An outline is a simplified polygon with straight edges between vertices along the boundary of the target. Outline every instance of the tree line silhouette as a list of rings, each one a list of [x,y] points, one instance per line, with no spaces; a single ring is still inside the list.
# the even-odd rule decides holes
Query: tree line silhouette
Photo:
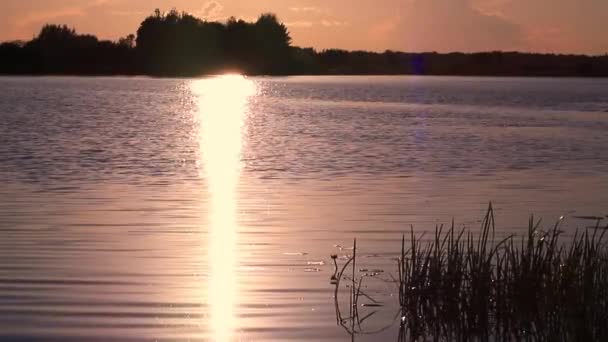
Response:
[[[441,75],[552,76],[608,76],[608,55],[597,56],[544,54],[509,52],[455,53],[407,53],[388,50],[382,53],[333,49],[318,51],[312,48],[293,47],[288,28],[272,13],[263,14],[253,23],[232,17],[225,22],[205,21],[187,13],[174,10],[164,13],[157,9],[141,23],[136,35],[131,34],[116,41],[100,40],[93,35],[81,34],[64,25],[45,25],[36,37],[27,42],[7,42],[0,44],[0,74],[122,75],[183,76],[193,76],[231,71],[251,75],[336,74]]]

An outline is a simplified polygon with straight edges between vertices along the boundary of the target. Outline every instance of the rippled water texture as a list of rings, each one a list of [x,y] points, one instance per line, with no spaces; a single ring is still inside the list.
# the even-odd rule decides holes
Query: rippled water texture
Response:
[[[608,215],[608,80],[574,79],[351,77],[242,78],[238,75],[199,79],[43,78],[0,78],[0,340],[85,340],[334,341],[351,340],[335,321],[333,293],[329,280],[334,270],[329,254],[347,255],[353,238],[358,237],[362,272],[391,273],[401,234],[413,225],[417,234],[433,231],[436,223],[456,222],[476,229],[489,200],[494,201],[499,236],[522,233],[532,212],[550,222],[566,214],[566,235],[589,224],[573,216]],[[367,322],[373,330],[392,320],[393,287],[379,281],[368,290],[381,298],[385,306],[368,308],[379,312]],[[396,326],[372,336],[357,336],[357,341],[391,340],[398,335]]]

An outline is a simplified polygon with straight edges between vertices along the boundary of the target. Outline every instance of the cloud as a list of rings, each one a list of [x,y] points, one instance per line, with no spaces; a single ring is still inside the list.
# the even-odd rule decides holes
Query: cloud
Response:
[[[198,14],[202,16],[203,18],[213,20],[219,18],[221,12],[222,12],[223,8],[222,4],[216,1],[211,0],[213,1],[209,1],[204,4],[202,10],[200,10]]]
[[[143,17],[150,14],[150,12],[148,11],[127,10],[126,10],[112,10],[107,12],[113,16],[123,16],[127,17],[130,16],[134,16]]]
[[[471,0],[471,7],[475,10],[483,14],[487,15],[491,15],[495,16],[504,17],[505,15],[503,11],[504,7],[510,4],[514,0]]]
[[[37,25],[45,23],[51,20],[54,20],[59,18],[76,17],[80,17],[85,16],[90,9],[99,6],[116,1],[114,0],[94,0],[83,3],[82,5],[78,6],[65,7],[56,9],[31,12],[20,18],[16,25],[17,30],[33,25]]]
[[[331,20],[322,20],[320,21],[295,21],[285,22],[286,26],[291,27],[305,27],[307,28],[315,26],[332,27],[350,26],[350,23],[345,21]]]
[[[603,39],[606,26],[606,13],[608,13],[608,1],[602,0],[536,0],[532,1],[526,0],[471,0],[474,7],[484,13],[496,15],[519,24],[524,32],[528,50],[535,51],[568,52],[593,54],[604,53],[608,48],[608,41]]]
[[[294,7],[288,8],[292,11],[297,12],[322,12],[321,8],[310,6],[308,7]]]
[[[291,22],[287,22],[284,24],[288,27],[312,27],[313,25],[313,23],[309,21],[295,21]]]
[[[350,23],[345,21],[331,20],[323,20],[322,19],[321,24],[326,27],[330,27],[349,26],[350,24]]]
[[[383,37],[394,34],[401,22],[402,21],[401,16],[393,16],[385,19],[381,22],[377,24],[372,26],[370,30],[370,37]]]
[[[2,13],[0,13],[0,24],[3,28],[0,33],[0,41],[4,40],[21,39],[30,39],[36,36],[44,24],[65,24],[76,29],[80,32],[89,32],[103,38],[103,29],[107,28],[108,16],[113,13],[109,9],[124,0],[82,0],[78,1],[65,1],[61,3],[55,1],[34,6],[14,6],[11,12],[10,10],[6,18],[2,18]],[[120,24],[110,26],[117,31],[122,30]],[[110,20],[120,22],[117,16],[112,16]],[[103,17],[106,21],[98,20]],[[1,1],[14,1],[12,0],[0,0]],[[114,39],[114,34],[110,37]],[[25,3],[21,0],[20,3]]]
[[[526,35],[520,26],[498,15],[484,13],[472,6],[470,0],[411,0],[404,4],[398,15],[389,20],[384,20],[371,27],[368,39],[380,49],[381,46],[410,51],[476,51],[509,50],[521,49],[525,45]]]
[[[570,39],[571,41],[573,36],[562,28],[556,27],[537,27],[529,30],[527,33],[527,39],[531,46],[536,46],[538,51],[543,52],[553,52],[563,50],[568,47]]]
[[[17,25],[18,28],[26,27],[33,24],[37,24],[41,23],[58,18],[80,16],[84,16],[85,12],[83,8],[75,7],[70,8],[65,8],[56,10],[52,10],[39,12],[33,12],[21,17]]]

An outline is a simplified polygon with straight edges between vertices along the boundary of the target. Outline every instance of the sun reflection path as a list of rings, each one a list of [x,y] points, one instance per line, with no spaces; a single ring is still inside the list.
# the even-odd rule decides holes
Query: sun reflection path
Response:
[[[239,180],[244,123],[247,115],[249,98],[255,94],[256,87],[254,82],[239,75],[227,75],[194,81],[190,87],[199,100],[198,113],[200,150],[210,197],[209,210],[209,266],[208,301],[210,313],[209,327],[214,341],[221,342],[232,341],[236,323],[234,309],[237,303],[238,292],[236,275],[237,259],[236,251],[238,230],[237,213],[237,185]]]

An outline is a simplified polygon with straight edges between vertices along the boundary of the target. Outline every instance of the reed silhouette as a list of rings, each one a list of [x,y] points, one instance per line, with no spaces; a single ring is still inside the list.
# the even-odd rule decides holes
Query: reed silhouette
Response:
[[[608,76],[608,55],[598,56],[539,54],[511,52],[451,53],[447,54],[430,53],[407,53],[388,50],[382,53],[333,49],[318,51],[312,48],[293,47],[289,29],[272,13],[263,14],[254,22],[231,18],[225,22],[206,21],[187,13],[174,10],[164,13],[157,9],[141,23],[136,35],[132,34],[114,41],[100,40],[95,36],[78,33],[64,25],[45,25],[37,36],[30,41],[7,42],[0,44],[0,74],[137,75],[168,76],[194,76],[232,71],[250,75],[335,74],[365,74],[467,75],[534,76]]]
[[[436,228],[434,237],[425,243],[411,231],[408,242],[403,235],[401,242],[401,251],[396,264],[396,276],[382,280],[394,286],[398,300],[395,318],[380,329],[369,332],[362,323],[376,312],[360,317],[361,300],[374,304],[376,300],[363,290],[370,274],[361,274],[356,268],[356,240],[352,254],[340,268],[337,256],[332,255],[336,270],[332,279],[338,324],[343,327],[353,339],[358,335],[376,333],[399,325],[398,341],[608,341],[608,327],[605,323],[608,316],[608,247],[603,239],[608,227],[601,227],[599,217],[595,226],[578,232],[571,240],[560,242],[560,220],[547,231],[540,230],[540,221],[529,220],[528,234],[520,239],[514,236],[497,241],[495,237],[495,224],[491,203],[478,234],[455,229],[454,224],[446,230],[441,226]],[[343,280],[348,284],[349,309],[348,316],[340,309]]]

